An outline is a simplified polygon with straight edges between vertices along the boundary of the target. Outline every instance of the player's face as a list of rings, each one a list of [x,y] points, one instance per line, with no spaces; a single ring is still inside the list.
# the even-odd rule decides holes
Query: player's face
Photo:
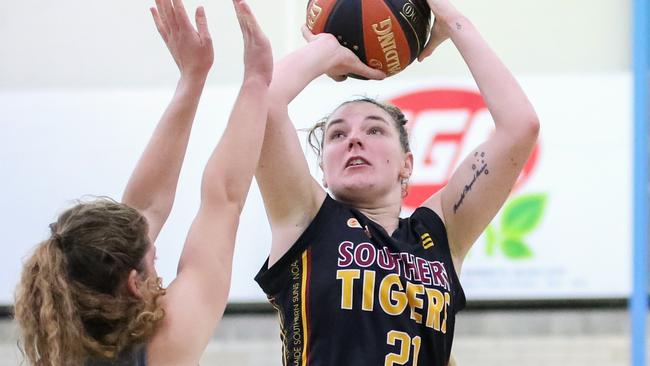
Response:
[[[367,102],[354,102],[345,104],[337,109],[330,117],[326,126],[322,159],[322,167],[324,175],[324,183],[337,198],[352,202],[369,199],[374,200],[390,193],[401,199],[401,180],[411,174],[412,154],[403,152],[399,140],[399,133],[391,116],[378,106]]]

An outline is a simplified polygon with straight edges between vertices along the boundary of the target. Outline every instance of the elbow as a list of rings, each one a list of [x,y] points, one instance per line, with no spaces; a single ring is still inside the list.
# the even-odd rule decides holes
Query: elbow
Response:
[[[534,145],[537,141],[539,135],[540,129],[540,124],[539,119],[537,115],[534,111],[530,111],[532,112],[520,117],[517,126],[519,127],[515,129],[515,139],[527,145]]]
[[[539,135],[540,129],[540,124],[539,119],[536,113],[532,113],[532,115],[527,118],[525,124],[526,133],[535,143],[537,140]]]
[[[156,197],[149,197],[145,200],[138,200],[131,197],[125,196],[122,197],[122,202],[130,207],[135,209],[146,217],[155,218],[164,222],[170,214],[173,207],[175,191],[170,199],[167,194]]]
[[[242,212],[244,207],[246,196],[246,192],[243,193],[239,190],[229,190],[226,194],[224,199],[223,204],[228,207],[228,211],[234,212],[239,216]]]
[[[241,188],[230,185],[226,185],[218,188],[212,187],[204,187],[201,192],[201,205],[203,208],[212,210],[217,209],[221,212],[231,212],[237,216],[242,212],[245,201],[245,192],[241,192]]]
[[[516,120],[514,120],[509,124],[502,124],[501,127],[496,129],[496,134],[501,136],[508,144],[517,149],[531,149],[537,142],[540,130],[540,123],[536,114],[533,112],[524,116],[520,115]]]

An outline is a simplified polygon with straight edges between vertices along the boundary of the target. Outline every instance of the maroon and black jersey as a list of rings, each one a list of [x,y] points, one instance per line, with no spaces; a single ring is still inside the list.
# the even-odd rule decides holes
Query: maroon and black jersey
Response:
[[[314,220],[287,253],[268,269],[268,260],[255,278],[280,315],[284,365],[308,366],[357,365],[379,366],[406,365],[446,366],[450,355],[453,337],[455,314],[465,306],[465,297],[453,265],[443,221],[431,209],[420,207],[408,218],[400,219],[398,229],[391,235],[359,211],[327,196]]]

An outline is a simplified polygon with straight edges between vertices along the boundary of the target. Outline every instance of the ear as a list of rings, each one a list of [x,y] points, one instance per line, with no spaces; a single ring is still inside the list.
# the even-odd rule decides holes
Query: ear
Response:
[[[129,273],[129,275],[127,279],[127,286],[129,293],[134,296],[140,298],[142,297],[142,294],[139,288],[139,285],[141,282],[139,273],[134,269],[132,269]]]
[[[328,184],[327,183],[325,171],[323,169],[323,165],[321,160],[319,163],[319,166],[323,175],[322,176],[322,183],[323,187],[327,189],[328,188]]]
[[[405,157],[400,170],[400,178],[404,179],[408,179],[411,176],[413,168],[413,156],[412,152],[405,153]]]

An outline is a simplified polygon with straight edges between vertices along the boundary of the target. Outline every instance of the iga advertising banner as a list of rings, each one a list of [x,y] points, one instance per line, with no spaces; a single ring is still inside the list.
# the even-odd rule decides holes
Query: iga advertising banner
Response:
[[[631,204],[632,147],[631,143],[632,117],[631,79],[626,75],[519,78],[521,83],[538,113],[541,123],[539,140],[504,206],[470,251],[461,271],[461,281],[469,300],[581,298],[623,298],[630,294]],[[453,171],[494,129],[494,123],[475,85],[471,83],[452,81],[425,83],[400,81],[396,79],[373,84],[372,90],[382,90],[375,96],[399,106],[407,116],[411,147],[414,155],[414,171],[409,183],[409,193],[403,202],[403,214],[408,214],[444,185]],[[330,99],[343,93],[333,88],[321,88],[298,101],[310,109],[303,112],[314,120],[313,109],[331,94]],[[490,174],[476,156],[476,174]],[[364,94],[363,88],[350,87],[349,94]],[[296,120],[301,120],[303,111],[296,106]],[[469,195],[471,181],[464,189]]]
[[[510,196],[498,215],[475,244],[462,270],[461,280],[470,299],[617,297],[626,297],[629,292],[631,229],[631,100],[627,83],[621,79],[601,79],[583,80],[566,78],[558,80],[526,80],[525,87],[538,111],[542,126],[539,139]],[[416,164],[411,191],[404,204],[406,210],[412,209],[445,184],[454,167],[491,132],[493,123],[480,95],[474,89],[434,87],[417,89],[389,98],[409,115]],[[477,175],[481,165],[477,158]],[[464,190],[471,191],[471,182]]]
[[[522,77],[521,82],[542,121],[539,142],[503,208],[475,244],[461,270],[461,280],[469,300],[552,298],[618,298],[630,296],[632,124],[631,79],[628,74],[615,75]],[[0,154],[3,170],[0,221],[5,251],[0,261],[0,304],[11,304],[22,261],[34,245],[48,236],[47,225],[75,199],[87,194],[119,197],[129,175],[170,97],[170,91],[153,90],[38,91],[0,92],[1,119]],[[340,84],[320,79],[304,91],[289,108],[297,129],[308,128],[342,102],[355,96],[371,96],[400,106],[409,119],[410,142],[414,155],[414,170],[403,206],[405,216],[444,184],[455,167],[493,130],[493,122],[474,84],[466,80],[434,80],[428,83],[396,77],[379,82],[348,81]],[[201,171],[224,126],[239,86],[207,88],[199,108],[172,214],[157,242],[158,271],[167,284],[174,276],[181,247],[198,205]],[[253,186],[242,216],[235,254],[230,302],[265,302],[265,297],[252,279],[268,254],[271,236],[258,190]],[[314,153],[306,152],[312,172],[320,182],[321,177]],[[490,174],[476,155],[476,174]]]

